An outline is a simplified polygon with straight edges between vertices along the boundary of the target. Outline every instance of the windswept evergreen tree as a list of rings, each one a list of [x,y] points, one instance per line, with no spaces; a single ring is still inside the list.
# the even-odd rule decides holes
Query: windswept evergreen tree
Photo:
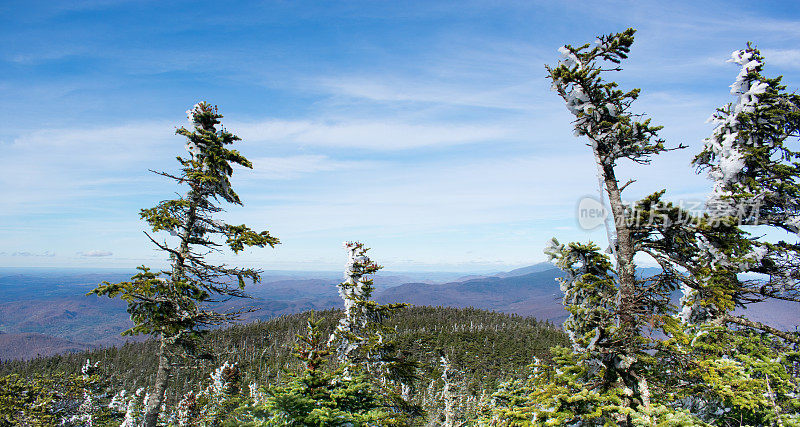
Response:
[[[631,224],[626,219],[626,207],[621,193],[633,180],[620,184],[615,168],[621,160],[627,160],[646,165],[652,156],[667,150],[657,133],[662,127],[651,125],[649,119],[642,120],[642,115],[632,112],[631,107],[639,95],[640,89],[621,91],[615,82],[603,80],[606,72],[620,70],[618,64],[627,57],[634,39],[635,30],[629,29],[623,32],[599,37],[596,44],[576,47],[566,45],[560,48],[563,58],[555,68],[547,67],[554,89],[564,100],[569,111],[575,116],[574,131],[576,136],[587,138],[595,158],[599,179],[610,206],[612,224],[607,226],[614,268],[598,247],[575,244],[564,246],[554,240],[548,251],[569,274],[562,282],[566,305],[571,315],[565,326],[576,348],[590,351],[604,374],[603,387],[617,385],[630,391],[629,405],[649,405],[649,389],[639,361],[647,347],[639,332],[653,312],[651,301],[646,294],[653,291],[636,278],[634,259],[638,247]]]
[[[749,227],[750,235],[784,235],[787,241],[743,236],[742,244],[748,246],[742,258],[710,243],[706,245],[710,265],[728,269],[731,275],[730,287],[726,289],[704,287],[696,297],[702,299],[714,291],[724,294],[728,301],[703,308],[722,323],[730,323],[771,333],[799,345],[800,336],[781,332],[762,324],[729,314],[729,308],[769,299],[775,299],[800,303],[800,243],[796,240],[800,227],[800,130],[800,95],[786,93],[780,77],[768,78],[763,75],[764,59],[758,50],[748,43],[747,49],[733,52],[730,61],[742,67],[730,90],[736,101],[718,109],[710,119],[715,125],[712,136],[706,139],[702,152],[692,161],[700,170],[706,170],[715,187],[708,200],[709,207],[718,218],[734,220]],[[742,272],[762,273],[768,280],[742,280],[734,274]]]
[[[344,315],[329,339],[329,344],[335,346],[337,358],[348,370],[352,368],[368,373],[378,380],[378,385],[384,389],[384,395],[391,397],[395,402],[396,410],[403,412],[418,412],[406,399],[417,374],[417,363],[400,353],[397,344],[391,337],[395,332],[385,324],[390,315],[407,306],[403,303],[379,304],[371,298],[374,290],[372,275],[383,268],[367,256],[368,249],[362,242],[345,242],[344,246],[349,253],[344,275],[345,281],[339,284],[339,293],[345,306]]]
[[[201,337],[210,327],[235,320],[238,313],[221,313],[213,310],[208,304],[236,297],[247,297],[244,288],[247,281],[254,283],[260,280],[258,270],[214,264],[205,259],[208,253],[220,251],[225,245],[236,254],[248,247],[272,247],[280,242],[266,231],[257,232],[244,225],[231,225],[213,218],[222,210],[220,203],[243,204],[229,183],[234,164],[252,169],[252,164],[236,150],[228,147],[240,139],[220,125],[221,116],[215,106],[202,101],[186,112],[193,129],[182,127],[176,133],[187,137],[188,158],[178,157],[181,168],[180,174],[157,173],[187,187],[186,194],[176,199],[162,201],[155,207],[141,210],[140,216],[149,224],[153,232],[168,232],[174,239],[160,241],[146,232],[151,241],[170,258],[171,269],[155,272],[144,266],[139,267],[140,272],[124,283],[102,283],[92,293],[113,298],[119,297],[128,303],[128,309],[135,326],[122,334],[151,334],[160,339],[159,362],[155,383],[148,395],[144,426],[156,426],[172,369],[179,356],[202,356],[197,347]]]
[[[399,413],[416,414],[420,412],[419,408],[409,402],[410,393],[417,375],[418,364],[400,352],[397,344],[392,338],[394,331],[385,324],[390,316],[408,305],[403,303],[379,304],[371,298],[374,290],[372,275],[383,268],[367,256],[368,249],[362,242],[345,242],[344,246],[348,252],[348,259],[345,270],[343,282],[339,284],[339,293],[345,306],[344,315],[327,342],[335,349],[337,358],[344,367],[347,376],[351,371],[368,374],[372,376],[392,410]]]
[[[742,67],[730,90],[737,100],[717,110],[710,120],[715,126],[712,136],[706,139],[703,149],[692,161],[701,170],[707,170],[714,187],[707,201],[708,215],[705,229],[714,231],[716,235],[698,233],[694,242],[695,256],[684,263],[691,279],[683,282],[679,327],[668,330],[673,337],[663,344],[661,356],[681,374],[669,379],[672,392],[687,402],[686,407],[705,421],[718,425],[800,425],[800,376],[797,368],[800,361],[800,332],[780,329],[747,317],[746,311],[734,313],[735,309],[764,301],[782,301],[800,310],[800,259],[797,224],[800,205],[800,154],[797,150],[800,133],[800,96],[786,93],[780,77],[768,78],[762,75],[765,58],[749,43],[746,48],[732,53],[730,61]]]
[[[390,343],[384,335],[389,332],[383,324],[392,313],[408,305],[403,303],[379,304],[372,299],[374,289],[372,276],[383,267],[371,260],[367,254],[368,249],[362,242],[345,242],[344,245],[349,253],[344,275],[345,280],[337,286],[344,305],[344,314],[336,329],[329,339],[330,343],[336,346],[337,357],[344,362],[362,361],[368,369],[376,367],[387,361],[385,357]]]
[[[633,180],[621,185],[613,169],[622,158],[647,165],[651,156],[667,150],[657,135],[658,128],[629,111],[639,89],[624,92],[602,78],[606,72],[621,70],[617,64],[626,58],[633,40],[634,29],[622,33],[599,37],[595,45],[561,47],[563,58],[557,67],[548,69],[553,86],[575,118],[575,135],[587,138],[595,156],[599,178],[610,205],[612,226],[608,223],[609,249],[604,251],[593,243],[560,243],[554,238],[546,251],[566,274],[561,280],[565,306],[570,314],[564,325],[573,349],[553,349],[553,366],[537,362],[529,380],[508,384],[495,394],[495,403],[486,419],[498,425],[796,425],[799,418],[796,397],[800,390],[796,373],[798,333],[775,328],[732,313],[735,308],[770,298],[797,301],[797,243],[770,243],[752,236],[740,226],[767,225],[796,233],[793,223],[797,217],[797,153],[789,148],[789,141],[797,143],[797,96],[783,94],[778,79],[761,78],[761,57],[752,47],[733,54],[733,61],[744,66],[732,90],[738,102],[719,110],[714,119],[718,126],[694,164],[710,169],[715,185],[706,213],[690,212],[663,199],[664,189],[632,204],[624,204],[621,193]],[[637,254],[649,256],[662,268],[660,274],[638,278],[633,260]],[[671,302],[671,293],[680,287],[685,293],[678,308]],[[740,275],[747,272],[766,273],[767,279],[753,279]],[[765,221],[761,224],[759,207],[764,208]]]

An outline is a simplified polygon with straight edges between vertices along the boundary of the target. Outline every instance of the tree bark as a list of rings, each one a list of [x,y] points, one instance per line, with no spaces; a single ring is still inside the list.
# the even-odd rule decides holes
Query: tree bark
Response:
[[[604,156],[600,156],[595,147],[595,158],[600,162],[605,188],[609,199],[609,203],[612,211],[616,235],[615,240],[608,243],[615,245],[616,265],[619,286],[618,291],[618,313],[620,332],[623,341],[620,350],[623,356],[635,357],[638,352],[634,338],[641,333],[636,314],[640,310],[637,306],[635,269],[634,258],[636,251],[633,239],[632,232],[625,216],[625,208],[621,195],[621,190],[615,175],[613,164],[605,162]],[[644,407],[650,407],[650,393],[648,385],[644,377],[636,373],[633,366],[629,366],[621,376],[628,387],[635,392],[632,398],[640,401]]]
[[[159,351],[159,363],[153,393],[150,394],[144,419],[144,427],[156,427],[161,407],[163,403],[168,382],[171,372],[171,363],[166,342],[162,336]]]
[[[635,266],[633,262],[635,250],[632,238],[632,234],[625,217],[624,205],[622,201],[621,194],[613,167],[614,166],[603,164],[604,181],[614,219],[616,235],[616,241],[611,243],[616,244],[617,264],[617,272],[619,283],[619,312],[620,326],[626,335],[637,332],[637,327],[635,314],[636,310],[635,291],[636,286],[635,277]]]

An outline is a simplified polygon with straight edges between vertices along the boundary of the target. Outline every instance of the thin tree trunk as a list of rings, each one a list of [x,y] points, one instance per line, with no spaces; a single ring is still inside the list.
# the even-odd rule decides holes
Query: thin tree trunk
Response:
[[[624,206],[615,173],[612,166],[603,165],[604,178],[606,189],[613,214],[616,233],[616,242],[610,242],[616,244],[617,262],[617,273],[619,281],[619,311],[620,327],[625,335],[637,333],[636,317],[634,315],[636,311],[635,291],[636,287],[635,276],[635,266],[633,262],[635,250],[630,229],[625,217]]]
[[[621,350],[624,356],[635,358],[637,351],[634,338],[640,333],[640,326],[637,321],[637,311],[635,267],[634,261],[635,251],[632,232],[625,216],[625,207],[623,203],[619,186],[613,166],[603,162],[602,167],[604,182],[613,216],[616,235],[615,241],[610,243],[616,246],[615,252],[617,265],[616,267],[619,284],[619,296],[618,307],[619,325],[623,341]],[[633,399],[638,399],[644,407],[650,407],[650,393],[648,385],[644,377],[634,372],[634,367],[628,366],[622,376],[623,381],[634,393]],[[596,152],[596,158],[601,159]]]
[[[181,279],[184,273],[184,267],[186,258],[189,256],[189,242],[191,234],[197,220],[197,206],[199,203],[200,197],[195,190],[191,190],[189,198],[189,209],[187,213],[186,220],[181,238],[181,242],[178,253],[173,262],[172,271],[172,280],[177,281]]]
[[[144,427],[155,427],[157,423],[161,407],[163,403],[172,367],[169,357],[169,351],[165,337],[162,334],[160,338],[161,343],[159,350],[159,364],[153,392],[150,396],[146,410],[144,423]],[[185,261],[189,254],[189,242],[192,230],[196,221],[196,211],[199,198],[196,192],[192,191],[190,198],[190,204],[185,226],[181,238],[181,242],[179,252],[173,262],[171,279],[174,283],[183,279]]]
[[[166,343],[162,336],[159,351],[159,364],[153,392],[149,397],[144,420],[144,427],[155,427],[157,423],[161,407],[163,403],[171,371],[171,364]]]

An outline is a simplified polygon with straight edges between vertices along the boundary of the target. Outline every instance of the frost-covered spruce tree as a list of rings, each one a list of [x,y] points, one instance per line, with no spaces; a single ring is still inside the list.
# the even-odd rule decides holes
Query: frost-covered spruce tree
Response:
[[[208,387],[196,395],[196,404],[199,410],[198,422],[204,425],[219,425],[230,414],[232,410],[240,405],[242,401],[241,388],[241,373],[236,363],[232,364],[226,361],[210,374],[210,383]]]
[[[604,260],[608,258],[595,247],[555,246],[550,248],[550,255],[561,260],[562,267],[596,269],[600,276],[588,277],[586,272],[576,271],[561,282],[568,299],[565,303],[586,309],[586,298],[601,301],[611,319],[612,326],[592,328],[576,314],[566,328],[577,327],[571,332],[576,346],[589,349],[598,355],[605,371],[604,377],[607,387],[619,380],[628,392],[631,405],[649,405],[649,392],[645,378],[639,371],[639,358],[645,354],[640,330],[652,311],[643,297],[642,283],[637,281],[634,260],[637,248],[632,227],[626,219],[626,206],[623,201],[622,192],[633,180],[621,184],[615,169],[620,161],[627,160],[641,164],[649,164],[651,156],[667,150],[657,133],[660,127],[651,125],[649,120],[631,111],[632,103],[638,98],[639,90],[621,91],[615,82],[603,80],[607,72],[620,70],[618,65],[629,53],[635,30],[629,29],[623,32],[599,37],[594,45],[587,44],[577,47],[566,45],[559,49],[563,58],[556,67],[547,67],[553,88],[564,100],[568,109],[574,116],[574,131],[576,136],[586,138],[595,158],[599,179],[610,206],[613,225],[607,225],[614,268]],[[579,266],[576,257],[588,258],[604,265]]]
[[[637,279],[634,257],[641,248],[636,224],[629,221],[631,212],[622,199],[622,192],[633,180],[621,184],[615,170],[620,161],[648,164],[652,156],[667,150],[656,133],[661,129],[631,111],[632,104],[638,98],[639,90],[621,91],[615,82],[604,80],[608,72],[621,70],[618,64],[629,54],[635,30],[629,29],[621,33],[598,37],[597,42],[576,47],[566,45],[560,48],[562,59],[556,67],[547,67],[553,90],[563,98],[570,113],[574,115],[574,132],[577,137],[585,138],[594,155],[601,192],[608,200],[611,210],[610,222],[606,223],[610,256],[593,243],[583,244],[577,243],[561,244],[554,238],[545,251],[566,274],[560,279],[566,309],[570,314],[563,327],[572,341],[572,349],[553,348],[553,366],[540,365],[526,382],[505,384],[493,397],[493,403],[485,420],[490,424],[529,425],[630,425],[632,413],[651,406],[651,394],[647,374],[652,363],[650,353],[654,344],[643,335],[644,327],[651,324],[662,307],[670,288],[661,281],[654,283]]]
[[[242,425],[291,426],[364,426],[405,425],[401,417],[387,410],[385,401],[367,375],[360,373],[347,375],[341,366],[334,370],[328,369],[330,358],[332,352],[320,329],[320,320],[316,320],[312,312],[304,334],[298,335],[298,341],[294,350],[294,355],[302,364],[301,373],[290,372],[282,382],[266,389],[265,398],[263,402],[255,402],[250,406],[239,408],[237,417]]]
[[[348,253],[348,259],[345,270],[343,282],[339,284],[339,292],[344,304],[344,315],[327,342],[335,349],[337,358],[344,368],[347,376],[351,371],[368,373],[377,380],[376,385],[381,388],[381,393],[387,401],[391,401],[392,410],[405,413],[416,413],[420,410],[409,401],[412,385],[417,376],[418,363],[401,354],[396,343],[391,337],[394,331],[384,324],[386,319],[393,313],[407,306],[403,303],[379,304],[371,298],[374,290],[372,275],[383,268],[367,256],[368,248],[361,242],[345,242],[344,246]]]
[[[71,417],[66,424],[73,425],[86,425],[91,426],[97,422],[95,418],[100,412],[100,408],[95,395],[95,391],[89,387],[83,388],[83,401],[78,408],[77,414]],[[92,363],[90,359],[87,359],[81,369],[81,374],[82,378],[87,384],[91,384],[91,378],[98,373],[99,365],[99,361]]]
[[[108,399],[111,382],[106,374],[99,372],[97,363],[92,364],[87,360],[81,375],[52,372],[43,375],[38,373],[27,375],[12,374],[0,377],[0,426],[73,426],[110,425],[114,422],[114,414],[106,406]]]
[[[441,393],[442,401],[444,402],[443,409],[444,420],[443,427],[455,427],[455,420],[457,415],[455,412],[455,408],[457,404],[457,391],[454,390],[453,378],[454,371],[448,358],[443,353],[440,357],[440,365],[442,370],[442,374],[441,378],[443,382],[443,388]]]
[[[345,270],[343,282],[338,285],[339,292],[344,304],[344,315],[329,339],[330,343],[336,347],[337,356],[343,363],[360,363],[368,370],[376,370],[386,373],[393,372],[401,377],[389,379],[402,379],[402,373],[396,370],[414,368],[393,357],[395,347],[386,335],[392,332],[384,325],[384,321],[394,312],[408,305],[403,303],[379,304],[371,299],[374,289],[372,276],[383,267],[370,259],[367,253],[369,249],[361,242],[345,242],[344,246],[348,252],[348,259]]]
[[[220,251],[225,245],[236,254],[248,247],[274,246],[280,242],[266,231],[257,232],[244,225],[231,225],[214,218],[222,209],[220,203],[243,204],[229,182],[235,165],[251,168],[251,163],[240,153],[228,146],[241,139],[222,127],[219,120],[223,117],[214,106],[202,101],[186,112],[192,129],[181,127],[176,133],[187,138],[188,158],[177,157],[182,169],[178,175],[162,172],[157,173],[187,187],[186,194],[178,198],[163,201],[153,208],[142,209],[140,215],[150,226],[153,232],[166,232],[172,236],[172,241],[159,241],[149,234],[145,233],[158,248],[168,254],[171,264],[169,270],[154,272],[142,265],[139,272],[128,282],[100,284],[92,293],[125,300],[135,326],[122,334],[151,334],[160,339],[158,371],[146,407],[144,426],[154,426],[158,418],[176,356],[197,355],[197,343],[208,327],[235,320],[238,313],[219,313],[210,308],[209,303],[235,297],[246,297],[243,289],[247,281],[257,282],[260,278],[257,270],[210,263],[206,258],[207,253]]]
[[[348,252],[348,258],[344,274],[344,281],[338,285],[338,292],[344,303],[344,314],[333,334],[329,337],[329,342],[336,345],[337,357],[343,361],[351,361],[355,356],[359,348],[370,339],[368,328],[372,323],[379,322],[385,317],[388,311],[387,309],[380,310],[380,306],[371,301],[371,295],[374,290],[372,275],[379,271],[382,267],[370,259],[367,254],[368,249],[361,242],[346,242],[342,244]]]
[[[733,52],[731,61],[742,67],[731,89],[737,101],[717,110],[710,120],[716,125],[712,136],[706,140],[703,150],[694,160],[695,165],[708,171],[714,187],[707,201],[709,213],[699,224],[695,238],[685,241],[695,255],[681,258],[679,263],[689,273],[682,284],[684,293],[678,315],[679,327],[664,329],[671,335],[658,355],[666,368],[676,373],[664,385],[682,403],[684,408],[706,422],[719,425],[735,422],[751,425],[794,425],[800,422],[800,405],[796,398],[800,392],[800,379],[793,372],[800,358],[798,331],[782,330],[749,318],[746,311],[734,314],[734,309],[767,300],[783,300],[785,303],[799,303],[797,227],[793,224],[798,213],[798,153],[791,147],[798,142],[800,98],[793,94],[786,94],[779,78],[771,79],[762,76],[764,58],[749,44],[745,50]],[[771,240],[771,236],[785,233],[791,241]],[[762,273],[758,277],[741,273]]]
[[[761,65],[757,52],[736,52],[733,60],[744,67],[733,87],[738,103],[720,110],[716,117],[718,128],[695,163],[709,168],[716,183],[710,202],[711,212],[700,215],[663,200],[664,190],[652,194],[630,206],[616,205],[622,188],[613,177],[615,160],[624,157],[646,164],[649,155],[665,150],[661,141],[648,142],[656,135],[653,127],[640,143],[626,138],[637,126],[630,116],[615,123],[616,117],[624,117],[631,103],[615,104],[614,96],[631,101],[637,93],[616,91],[616,85],[598,80],[605,71],[592,61],[609,60],[614,63],[624,58],[632,42],[633,30],[599,38],[598,46],[562,47],[564,58],[557,69],[550,69],[554,85],[576,117],[576,134],[589,138],[612,210],[614,226],[609,232],[611,258],[594,245],[553,241],[546,251],[567,274],[561,279],[565,305],[570,314],[564,325],[574,349],[554,348],[552,364],[536,364],[533,375],[521,383],[508,383],[495,394],[490,420],[495,423],[609,425],[795,425],[798,420],[800,387],[791,367],[798,362],[797,334],[779,330],[733,313],[734,308],[775,295],[794,302],[792,244],[753,238],[740,225],[757,225],[752,203],[765,203],[770,225],[790,232],[796,199],[776,196],[794,191],[798,166],[785,142],[797,136],[795,96],[779,95],[777,81],[758,77]],[[648,277],[633,277],[626,287],[626,272],[633,271],[633,254],[647,254],[661,266],[661,273]],[[669,295],[680,286],[685,291],[679,308],[674,308]],[[757,281],[740,276],[744,272],[762,272],[775,277]],[[755,147],[754,134],[771,142]],[[778,150],[763,149],[776,141],[783,145]],[[747,135],[745,123],[759,128]],[[628,147],[615,145],[621,134]],[[743,192],[741,182],[751,186]]]
[[[800,345],[800,335],[787,333],[743,317],[730,315],[731,308],[769,299],[774,299],[800,303],[800,243],[797,236],[800,231],[800,153],[798,145],[800,134],[800,95],[786,93],[780,77],[768,78],[763,75],[764,59],[756,48],[749,44],[747,48],[733,53],[729,61],[742,67],[730,90],[737,100],[721,108],[709,119],[715,126],[712,136],[706,139],[702,152],[694,158],[694,165],[706,170],[715,187],[707,202],[710,212],[722,220],[728,219],[749,227],[751,234],[785,235],[779,239],[748,238],[749,251],[738,257],[713,244],[707,244],[704,249],[710,264],[730,270],[731,282],[726,289],[716,289],[727,297],[729,301],[703,307],[716,321],[768,332]],[[767,280],[742,280],[734,275],[744,272],[766,274]],[[689,300],[692,305],[715,289],[692,290]]]

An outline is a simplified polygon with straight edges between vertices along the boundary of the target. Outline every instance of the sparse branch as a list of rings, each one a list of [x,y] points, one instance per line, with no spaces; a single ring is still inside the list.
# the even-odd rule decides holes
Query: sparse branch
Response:
[[[621,192],[631,184],[636,182],[638,180],[633,179],[629,179],[626,183],[619,188],[620,193]]]
[[[782,331],[778,329],[753,320],[738,316],[729,315],[725,315],[720,318],[721,323],[730,323],[755,329],[769,333],[790,342],[796,344],[800,344],[800,334]]]

